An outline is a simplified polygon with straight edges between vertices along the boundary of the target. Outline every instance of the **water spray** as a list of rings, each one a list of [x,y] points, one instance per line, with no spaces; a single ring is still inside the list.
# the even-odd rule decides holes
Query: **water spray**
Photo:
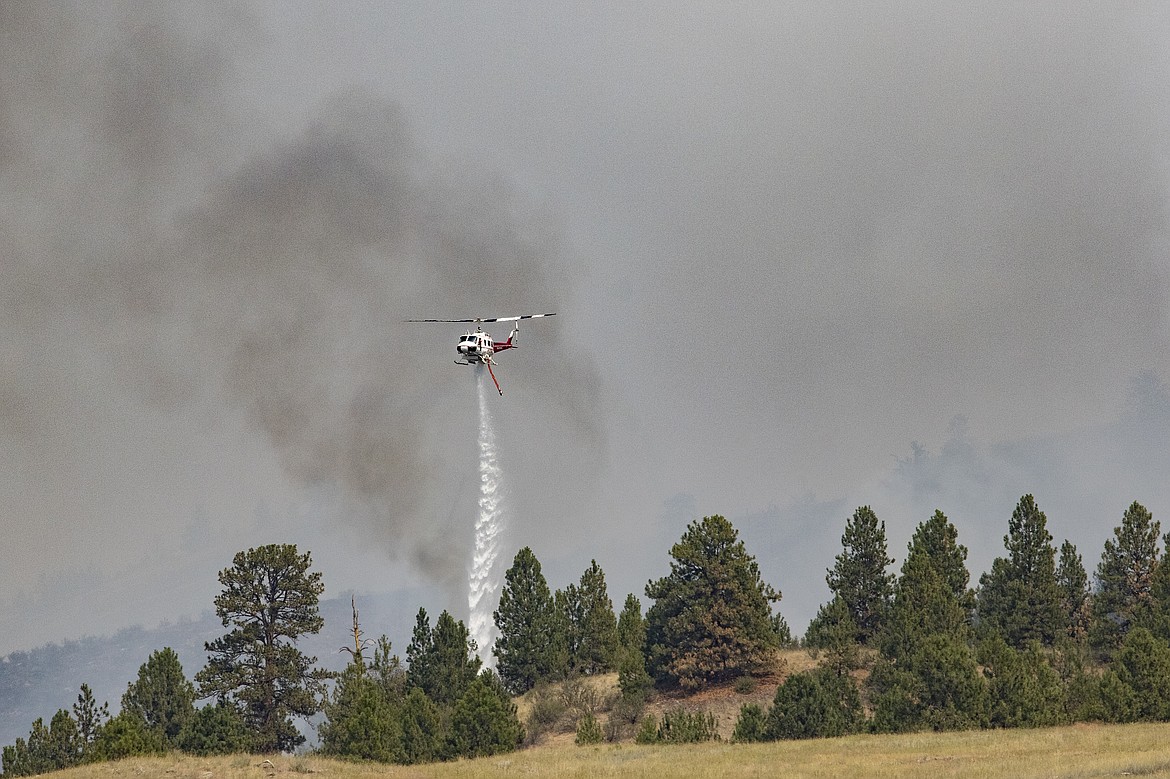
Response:
[[[497,449],[485,389],[484,371],[481,364],[476,370],[479,412],[479,434],[478,438],[480,489],[472,565],[469,574],[469,633],[478,646],[479,655],[485,666],[490,667],[494,665],[491,649],[495,639],[494,609],[501,583],[495,568],[503,526],[502,475],[497,456]]]

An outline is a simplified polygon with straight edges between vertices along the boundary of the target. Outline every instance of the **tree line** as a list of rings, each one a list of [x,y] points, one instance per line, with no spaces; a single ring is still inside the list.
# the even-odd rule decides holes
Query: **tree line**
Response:
[[[318,751],[343,758],[410,763],[494,754],[519,747],[527,736],[511,696],[531,692],[530,741],[567,706],[574,708],[579,744],[634,736],[639,742],[703,740],[717,733],[712,719],[679,709],[658,720],[642,716],[647,697],[670,689],[684,694],[717,683],[749,690],[753,678],[776,670],[776,649],[796,642],[776,607],[781,593],[766,583],[730,521],[716,514],[690,523],[672,550],[668,575],[646,582],[647,611],[633,593],[616,613],[600,566],[593,560],[577,582],[552,592],[531,549],[520,549],[507,571],[494,619],[499,634],[492,650],[496,670],[485,669],[464,624],[445,611],[434,621],[420,608],[403,663],[386,640],[363,639],[355,603],[350,663],[341,673],[328,674],[297,648],[297,639],[324,626],[316,605],[324,587],[307,554],[285,544],[241,551],[218,576],[223,589],[214,604],[227,634],[206,644],[208,663],[188,682],[174,652],[166,647],[148,657],[112,717],[83,684],[76,704],[3,749],[3,775],[28,775],[86,762],[176,749],[196,754],[291,751],[306,741],[292,720],[320,714]],[[816,669],[787,676],[769,707],[743,706],[734,739],[744,741],[931,729],[1037,726],[1082,721],[1170,720],[1170,571],[1159,548],[1160,526],[1138,502],[1127,508],[1090,581],[1079,552],[1066,540],[1058,551],[1032,495],[1025,495],[1009,519],[1004,555],[972,586],[956,528],[941,511],[917,526],[898,574],[891,573],[884,524],[867,505],[847,519],[841,549],[826,577],[832,596],[809,625],[801,642],[819,659]],[[584,678],[617,670],[620,693],[603,728]],[[552,681],[565,681],[559,699],[547,690]]]
[[[1031,495],[1024,495],[1014,509],[1004,540],[1005,551],[971,589],[966,564],[967,551],[947,517],[939,511],[916,528],[898,576],[890,573],[884,527],[870,507],[860,507],[847,522],[840,552],[826,578],[833,596],[812,621],[803,640],[822,660],[815,670],[789,676],[778,689],[771,707],[744,706],[734,736],[742,741],[831,736],[863,731],[882,732],[1047,726],[1083,721],[1125,722],[1170,719],[1170,567],[1159,549],[1160,526],[1144,506],[1133,502],[1105,546],[1091,581],[1077,548],[1066,540],[1057,551],[1045,517]],[[1170,548],[1170,533],[1162,541]]]

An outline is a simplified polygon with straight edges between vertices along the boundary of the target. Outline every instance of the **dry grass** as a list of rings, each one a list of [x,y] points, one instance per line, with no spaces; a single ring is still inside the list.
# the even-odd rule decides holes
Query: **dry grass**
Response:
[[[679,707],[716,714],[724,743],[640,746],[628,742],[576,748],[570,719],[540,741],[540,745],[497,757],[413,767],[347,763],[315,757],[279,756],[267,760],[253,756],[198,758],[179,754],[87,766],[56,774],[63,779],[105,779],[109,777],[159,777],[163,779],[260,779],[266,777],[320,776],[332,779],[468,777],[474,779],[520,775],[527,777],[665,777],[694,778],[779,776],[814,779],[945,779],[949,777],[991,779],[1065,778],[1074,779],[1114,776],[1170,777],[1170,723],[1115,726],[1081,724],[1065,728],[887,736],[852,736],[847,738],[742,745],[726,743],[743,702],[769,706],[777,687],[788,674],[812,668],[817,662],[801,649],[778,653],[772,672],[761,678],[750,692],[737,693],[732,685],[708,689],[691,697],[658,696],[645,710],[659,717],[666,710]],[[596,692],[596,701],[613,701],[617,691],[616,673],[583,680]],[[531,710],[531,695],[516,700],[522,722]]]
[[[745,745],[717,744],[642,747],[625,744],[592,747],[546,746],[479,760],[411,767],[354,764],[309,757],[278,757],[267,760],[252,756],[201,758],[177,755],[160,758],[144,758],[77,768],[56,775],[63,779],[104,779],[108,777],[159,777],[165,779],[260,779],[266,777],[320,776],[332,779],[469,777],[475,779],[521,775],[528,777],[766,777],[942,779],[946,777],[979,777],[985,779],[1024,779],[1046,777],[1077,779],[1113,776],[1170,777],[1170,723],[1119,726],[1083,725],[1052,729],[885,736],[857,736],[835,739]]]

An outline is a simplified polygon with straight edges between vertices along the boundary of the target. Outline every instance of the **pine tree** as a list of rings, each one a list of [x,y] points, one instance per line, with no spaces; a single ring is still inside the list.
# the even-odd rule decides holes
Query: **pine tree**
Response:
[[[1145,627],[1157,638],[1170,641],[1170,562],[1170,554],[1164,554],[1156,564],[1151,578],[1150,597],[1150,606],[1140,618],[1139,626]],[[1163,537],[1164,548],[1170,551],[1170,532]]]
[[[94,744],[94,755],[98,761],[111,761],[141,755],[161,754],[166,752],[167,746],[160,733],[147,727],[145,723],[137,715],[127,712],[121,712],[103,725]]]
[[[49,736],[47,744],[48,762],[56,769],[62,769],[74,766],[81,762],[83,748],[81,743],[76,721],[72,717],[69,711],[60,708],[50,721]]]
[[[1120,722],[1141,721],[1170,721],[1170,644],[1155,637],[1145,628],[1137,627],[1127,633],[1110,669],[1102,680],[1107,713],[1111,720]]]
[[[742,705],[733,732],[732,741],[736,743],[752,743],[766,740],[765,734],[766,730],[767,716],[765,710],[758,704],[748,703]]]
[[[140,718],[149,730],[156,731],[167,745],[173,747],[177,745],[179,735],[188,719],[194,714],[194,687],[186,678],[177,654],[169,647],[153,653],[139,669],[137,680],[129,684],[121,702],[122,711]]]
[[[844,673],[862,666],[862,654],[857,639],[857,630],[850,611],[844,600],[836,595],[832,600],[822,606],[806,631],[803,645],[812,650],[823,650],[826,654],[823,664]]]
[[[402,754],[402,763],[410,765],[435,761],[441,757],[447,736],[439,708],[419,688],[415,687],[408,691],[401,710]]]
[[[960,599],[966,592],[959,576],[947,576],[948,566],[939,564],[940,556],[916,533],[895,588],[894,598],[885,624],[877,640],[882,655],[874,666],[867,683],[874,708],[873,727],[879,732],[899,732],[923,729],[958,729],[981,726],[986,720],[986,686],[978,670],[970,644],[972,633],[966,609]]]
[[[715,515],[690,523],[681,540],[671,548],[671,572],[667,577],[647,583],[646,595],[654,601],[646,616],[647,667],[659,684],[694,689],[705,682],[727,680],[759,670],[778,641],[772,620],[770,603],[780,599],[780,594],[763,582],[755,558],[748,554],[731,523],[721,516]]]
[[[595,674],[615,668],[619,642],[616,617],[608,594],[603,572],[594,559],[581,577],[579,586],[570,585],[566,590],[562,608],[568,622],[569,668],[578,673]]]
[[[1061,610],[1064,620],[1065,633],[1071,640],[1080,641],[1087,636],[1090,624],[1091,605],[1088,577],[1076,547],[1066,539],[1061,546],[1056,574],[1057,584],[1061,600]]]
[[[964,610],[971,611],[975,605],[974,593],[969,587],[969,575],[966,565],[968,549],[957,542],[957,530],[942,511],[936,510],[931,518],[917,527],[908,545],[908,555],[922,554],[926,556],[945,584],[949,587]]]
[[[913,546],[903,565],[887,620],[878,641],[882,653],[887,659],[898,660],[913,653],[927,637],[939,634],[946,635],[958,643],[967,643],[972,639],[967,613],[955,592],[953,582],[947,581],[931,556],[922,548]]]
[[[1010,648],[1000,635],[994,635],[980,646],[979,661],[988,680],[989,714],[991,727],[1048,727],[1061,724],[1066,720],[1064,693],[1060,677],[1049,663],[1038,643],[1033,642],[1022,651]]]
[[[366,675],[366,668],[357,656],[340,674],[332,694],[323,707],[326,717],[319,727],[321,753],[330,756],[381,762],[401,762],[403,758],[402,743],[402,726],[399,708],[377,681]]]
[[[428,625],[425,610],[420,609],[414,635],[407,653],[409,664],[406,677],[408,686],[419,688],[440,707],[452,705],[465,691],[480,671],[481,663],[476,652],[476,646],[463,622],[457,621],[445,610],[440,614],[433,630]]]
[[[834,737],[856,732],[864,721],[862,705],[858,690],[849,674],[838,674],[827,667],[791,675],[777,688],[772,705],[766,717],[764,732],[764,740]]]
[[[1114,538],[1106,541],[1103,553],[1095,574],[1096,590],[1092,605],[1092,621],[1090,629],[1090,643],[1096,651],[1107,657],[1119,648],[1131,625],[1148,622],[1148,615],[1153,607],[1153,579],[1158,560],[1158,540],[1160,525],[1144,507],[1135,501],[1123,514],[1122,524],[1114,529]]]
[[[253,751],[252,736],[244,717],[236,705],[222,699],[213,704],[197,709],[187,722],[179,737],[179,748],[184,752],[201,756],[231,754]]]
[[[451,719],[448,755],[469,758],[481,757],[516,750],[523,741],[523,729],[517,717],[516,707],[495,675],[489,670],[479,675],[456,704]]]
[[[1019,650],[1035,639],[1048,646],[1064,632],[1060,592],[1056,584],[1055,562],[1056,552],[1046,525],[1046,516],[1036,505],[1033,496],[1027,494],[1021,498],[1009,522],[1009,533],[1003,539],[1009,556],[994,560],[990,571],[981,576],[977,604],[981,635],[999,632],[1010,646]]]
[[[845,604],[856,628],[856,639],[859,644],[867,645],[879,631],[891,598],[894,575],[886,573],[886,568],[895,561],[888,556],[884,525],[868,505],[858,508],[847,522],[842,541],[843,551],[835,559],[835,567],[829,570],[826,580],[832,593]]]
[[[646,629],[640,601],[634,594],[630,592],[625,600],[623,608],[617,622],[618,642],[625,652],[642,655],[644,650],[645,636]]]
[[[563,670],[567,654],[552,597],[538,560],[530,548],[526,547],[518,552],[512,565],[505,574],[499,606],[493,615],[499,634],[492,651],[497,661],[497,670],[506,688],[514,694],[525,692],[539,681],[551,678]]]
[[[318,612],[318,598],[324,588],[319,572],[310,572],[311,554],[298,554],[295,545],[268,545],[236,554],[232,567],[219,572],[219,580],[225,589],[215,600],[216,612],[225,627],[234,627],[228,634],[205,646],[209,654],[208,665],[196,675],[200,698],[225,698],[239,703],[254,736],[252,747],[262,753],[288,751],[306,740],[291,723],[291,716],[308,716],[318,711],[327,673],[312,666],[317,660],[298,650],[296,643],[302,635],[318,633],[324,622]]]
[[[103,724],[110,716],[107,702],[98,707],[89,685],[82,683],[77,701],[73,706],[73,714],[77,725],[83,760],[92,759],[93,746]]]
[[[974,653],[969,644],[948,631],[929,634],[895,661],[884,657],[876,663],[867,682],[874,710],[871,726],[875,732],[908,732],[926,729],[943,731],[978,728],[986,725],[988,714],[987,685],[979,671]]]

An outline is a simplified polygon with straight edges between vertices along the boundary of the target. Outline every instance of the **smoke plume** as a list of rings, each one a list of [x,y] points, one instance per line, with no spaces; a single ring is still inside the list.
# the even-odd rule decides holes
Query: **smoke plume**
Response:
[[[5,467],[19,480],[48,480],[61,515],[25,515],[21,500],[6,505],[8,527],[25,528],[62,523],[78,539],[100,535],[86,502],[63,498],[94,459],[152,446],[135,434],[132,419],[182,419],[208,437],[244,439],[247,451],[272,452],[290,489],[330,495],[336,521],[436,580],[461,585],[468,547],[473,508],[446,517],[450,442],[471,441],[476,408],[450,362],[456,332],[402,324],[406,318],[486,316],[553,310],[564,301],[566,273],[554,223],[501,179],[474,165],[440,165],[421,152],[404,113],[394,102],[362,90],[342,90],[300,121],[278,122],[263,110],[263,97],[233,86],[246,68],[241,42],[263,31],[232,7],[119,5],[117,14],[97,16],[87,4],[7,3],[0,6],[0,354],[15,369],[0,375],[0,432],[6,441]],[[512,380],[541,388],[528,412],[589,451],[601,443],[591,404],[576,388],[593,382],[587,357],[571,362],[527,361]],[[143,517],[125,519],[155,536],[193,509],[150,495],[142,498]],[[183,446],[169,444],[145,455],[198,495],[224,488],[200,481],[180,455],[168,467],[158,463]],[[124,494],[149,489],[112,465],[100,490]],[[540,329],[542,349],[566,348],[556,319]],[[14,555],[32,559],[54,555],[27,534]]]

